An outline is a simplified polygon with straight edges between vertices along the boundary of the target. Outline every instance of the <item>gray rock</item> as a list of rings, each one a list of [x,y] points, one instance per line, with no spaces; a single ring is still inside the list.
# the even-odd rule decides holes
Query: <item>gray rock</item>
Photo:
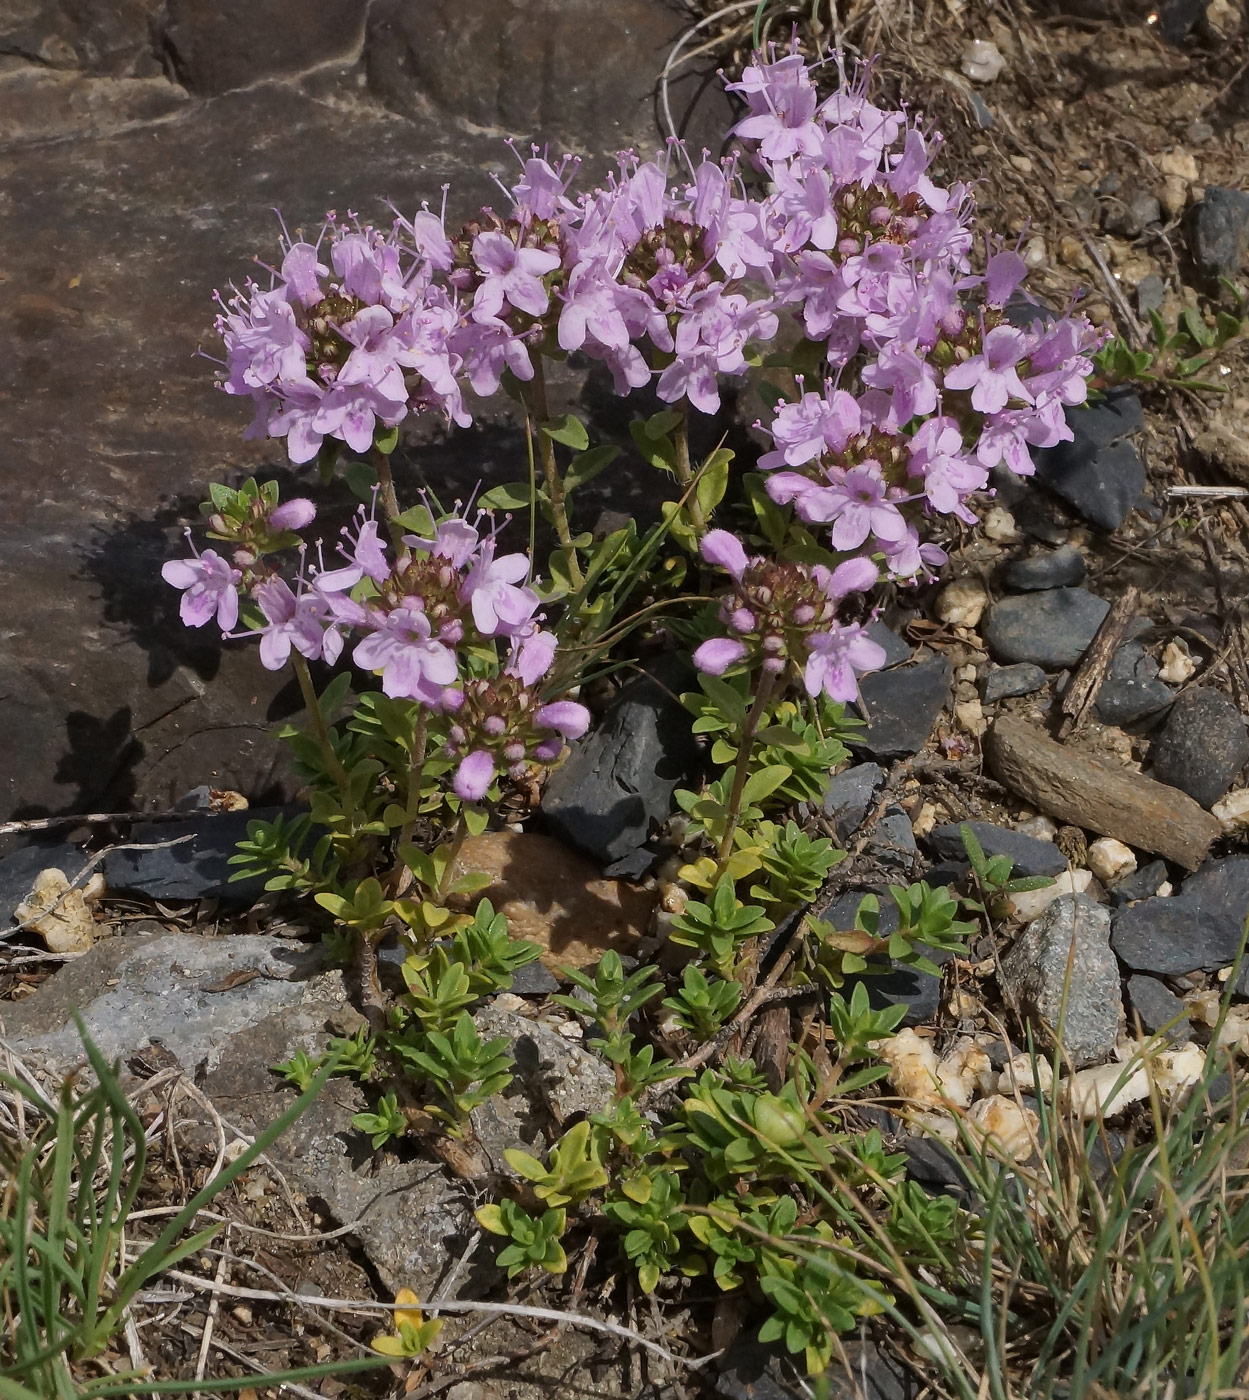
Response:
[[[1135,974],[1127,980],[1126,989],[1129,1002],[1145,1031],[1153,1035],[1166,1025],[1168,1039],[1175,1042],[1184,1042],[1192,1037],[1192,1027],[1185,1013],[1185,1004],[1158,979],[1142,974]]]
[[[290,815],[290,809],[258,808],[167,822],[135,825],[129,841],[157,847],[149,850],[119,849],[106,856],[103,868],[110,889],[142,893],[155,899],[194,900],[213,897],[239,902],[253,901],[263,892],[265,880],[259,877],[230,883],[234,868],[227,863],[237,852],[238,842],[246,837],[249,821],[274,819],[277,814]],[[179,845],[165,846],[160,843],[180,841]]]
[[[1180,696],[1173,705],[1151,749],[1151,776],[1185,792],[1207,809],[1226,792],[1249,758],[1249,738],[1243,718],[1231,699],[1221,691],[1199,687]]]
[[[1055,550],[1038,552],[1013,561],[1004,569],[1002,578],[1005,586],[1015,592],[1030,592],[1072,586],[1081,583],[1086,573],[1086,564],[1082,552],[1071,546],[1064,546]]]
[[[992,704],[1004,699],[1031,694],[1041,689],[1045,685],[1046,674],[1040,667],[1030,663],[1018,663],[1013,665],[992,667],[984,678],[982,685],[982,699],[985,704]]]
[[[1162,212],[1158,199],[1147,191],[1138,189],[1133,193],[1108,201],[1104,223],[1108,231],[1130,238],[1135,238],[1147,227],[1161,222]]]
[[[861,682],[862,709],[869,726],[847,741],[851,747],[863,749],[878,760],[889,760],[917,753],[928,740],[950,692],[951,668],[947,657],[935,657],[918,663],[866,675]]]
[[[1118,906],[1153,897],[1161,886],[1169,878],[1165,861],[1155,860],[1140,868],[1113,885],[1109,891],[1112,904]]]
[[[215,0],[210,6],[191,0],[168,0],[158,23],[159,39],[166,58],[179,82],[189,91],[199,94],[220,94],[273,77],[297,74],[335,59],[354,59],[362,48],[367,0],[318,0],[312,7],[297,0],[272,0],[261,7],[246,0]]]
[[[0,931],[13,920],[15,907],[23,902],[32,889],[36,878],[44,869],[58,868],[72,881],[87,862],[87,858],[78,848],[67,843],[58,843],[52,845],[26,846],[0,858]]]
[[[1077,664],[1109,609],[1108,602],[1080,588],[1063,588],[1005,598],[994,605],[982,630],[987,644],[996,658],[1005,662],[1031,662],[1049,670],[1057,670]]]
[[[1036,452],[1037,478],[1067,502],[1087,520],[1106,530],[1116,530],[1141,499],[1146,480],[1145,467],[1134,444],[1124,441],[1095,448],[1078,436],[1075,440]]]
[[[1112,659],[1094,703],[1096,714],[1102,722],[1114,725],[1125,725],[1160,716],[1173,704],[1176,694],[1158,678],[1159,664],[1138,642],[1128,642],[1118,649]]]
[[[1145,483],[1145,469],[1134,447],[1121,440],[1143,427],[1143,413],[1138,395],[1128,389],[1115,389],[1093,405],[1066,409],[1066,417],[1074,439],[1034,453],[1038,479],[1092,523],[1109,530],[1117,528],[1140,499]]]
[[[508,1052],[516,1059],[514,1074],[524,1092],[519,1098],[514,1088],[502,1097],[519,1134],[524,1123],[533,1117],[529,1104],[544,1105],[556,1125],[605,1109],[615,1089],[614,1073],[605,1061],[537,1021],[488,1003],[473,1017],[483,1038],[501,1036],[508,1040]],[[515,1144],[501,1141],[498,1134],[487,1133],[475,1124],[490,1155],[502,1167],[502,1148]]]
[[[1061,1044],[1062,1053],[1076,1066],[1103,1061],[1114,1049],[1123,1012],[1117,963],[1110,947],[1110,913],[1085,895],[1060,895],[1037,920],[1028,925],[1001,962],[1000,979],[1006,999],[1031,1023],[1048,1045]]]
[[[519,968],[512,976],[510,991],[517,995],[528,997],[539,997],[548,995],[558,990],[559,982],[547,968],[538,960]]]
[[[829,780],[821,805],[822,813],[832,824],[838,843],[844,846],[858,829],[874,802],[876,793],[885,781],[885,772],[879,765],[872,763],[861,763],[844,770]]]
[[[1165,898],[1150,898],[1122,907],[1115,915],[1111,945],[1123,963],[1132,970],[1166,976],[1199,971],[1216,971],[1233,963],[1240,948],[1245,921],[1249,913],[1249,856],[1240,855],[1209,861],[1185,881],[1179,894]]]
[[[160,77],[162,72],[153,41],[153,22],[162,8],[158,0],[111,0],[110,4],[91,5],[34,2],[9,5],[0,12],[0,53],[49,68],[120,78]]]
[[[1219,276],[1233,276],[1249,259],[1249,193],[1208,184],[1202,202],[1196,210],[1194,222],[1193,253],[1198,264],[1209,274]]]
[[[670,654],[652,664],[653,678],[643,676],[625,686],[597,726],[573,747],[572,755],[553,775],[543,795],[542,814],[545,825],[560,838],[604,863],[611,875],[637,877],[650,866],[654,856],[644,843],[672,812],[672,793],[679,784],[689,786],[702,759],[691,729],[691,718],[676,696],[693,685],[693,671],[686,660]]]
[[[885,658],[882,669],[886,669],[910,660],[913,648],[897,633],[878,619],[868,624],[865,630],[869,637],[885,650]]]
[[[871,832],[867,850],[872,859],[888,879],[902,883],[909,883],[913,875],[918,850],[909,815],[898,806],[887,808]]]
[[[981,821],[966,822],[988,856],[1005,855],[1011,859],[1013,874],[1021,876],[1057,876],[1068,869],[1067,860],[1055,845],[1017,831]],[[951,823],[937,826],[926,839],[941,857],[966,860],[965,851],[960,833],[960,824]]]
[[[1155,274],[1150,274],[1138,285],[1136,293],[1138,308],[1142,315],[1147,315],[1151,311],[1160,311],[1165,303],[1166,285],[1162,278]]]
[[[637,146],[647,155],[655,148],[655,80],[668,52],[684,28],[679,14],[654,0],[615,0],[607,7],[590,0],[545,0],[541,7],[498,0],[375,0],[369,11],[365,64],[370,91],[401,116],[436,111],[443,120],[471,122],[475,127],[519,131],[561,149],[618,149]],[[722,84],[706,81],[711,64],[674,75],[669,100],[677,126],[694,151],[705,145],[718,149],[733,118]]]

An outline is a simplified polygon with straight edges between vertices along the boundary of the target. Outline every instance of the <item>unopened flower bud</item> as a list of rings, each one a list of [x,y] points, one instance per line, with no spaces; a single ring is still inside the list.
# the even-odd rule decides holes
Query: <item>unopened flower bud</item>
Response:
[[[233,561],[236,567],[243,569],[251,567],[256,561],[258,557],[254,551],[248,548],[240,547],[233,552]]]
[[[268,524],[273,531],[278,532],[302,530],[312,522],[316,515],[316,509],[313,503],[305,498],[294,498],[277,506],[269,513]]]
[[[484,720],[483,731],[488,735],[495,737],[502,735],[506,729],[506,721],[501,715],[491,715]]]
[[[735,631],[745,634],[752,632],[756,625],[756,616],[747,608],[742,607],[734,610],[729,620],[731,626]]]

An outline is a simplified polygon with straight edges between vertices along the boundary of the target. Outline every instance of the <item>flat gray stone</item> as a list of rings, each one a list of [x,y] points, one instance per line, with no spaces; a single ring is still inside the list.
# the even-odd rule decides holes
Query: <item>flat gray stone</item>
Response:
[[[868,722],[866,730],[857,731],[846,741],[851,748],[862,749],[878,760],[890,760],[915,754],[926,744],[941,712],[949,698],[951,670],[947,657],[936,657],[920,662],[866,675],[860,682],[861,708]]]
[[[832,823],[837,840],[843,847],[858,829],[874,802],[876,794],[885,781],[885,771],[876,763],[859,763],[848,768],[829,779],[821,805],[822,814]]]
[[[1114,725],[1131,724],[1164,715],[1175,699],[1175,692],[1158,678],[1159,664],[1138,642],[1127,642],[1115,652],[1094,703],[1096,714],[1102,722]]]
[[[1083,554],[1073,546],[1067,545],[1057,549],[1040,551],[1010,562],[1003,571],[1002,580],[1006,587],[1015,592],[1030,592],[1079,585],[1086,575],[1086,564]]]
[[[982,631],[990,650],[996,659],[1005,663],[1030,662],[1051,671],[1077,665],[1109,609],[1108,602],[1080,588],[1064,588],[1029,593],[1000,600],[992,607]]]
[[[1243,717],[1231,699],[1221,691],[1199,686],[1176,699],[1151,749],[1151,777],[1184,791],[1207,809],[1225,794],[1249,758],[1249,737]]]
[[[1174,1042],[1184,1042],[1192,1037],[1192,1026],[1185,1013],[1185,1004],[1158,979],[1142,974],[1135,974],[1127,980],[1126,989],[1129,1002],[1145,1032],[1152,1034],[1167,1026],[1167,1038]]]
[[[1003,699],[1016,697],[1034,693],[1044,686],[1047,674],[1039,667],[1031,663],[1024,662],[1006,666],[992,666],[982,681],[982,698],[985,704],[993,704]]]
[[[1110,947],[1110,913],[1083,894],[1059,896],[1038,919],[1030,923],[1001,961],[1000,980],[1005,995],[1049,1047],[1060,1043],[1063,1054],[1076,1066],[1098,1062],[1109,1056],[1115,1046],[1123,1013],[1118,965]]]
[[[1249,913],[1249,856],[1239,855],[1209,861],[1185,881],[1179,893],[1165,898],[1153,897],[1122,907],[1115,916],[1111,946],[1125,965],[1133,970],[1166,976],[1201,971],[1214,972],[1232,964],[1240,948],[1245,921]]]
[[[1005,855],[1011,859],[1013,874],[1023,876],[1056,876],[1067,870],[1068,863],[1064,855],[1053,843],[1035,838],[1018,831],[982,821],[964,823],[949,823],[936,826],[926,839],[940,856],[965,861],[966,853],[960,829],[963,824],[968,826],[988,856]]]

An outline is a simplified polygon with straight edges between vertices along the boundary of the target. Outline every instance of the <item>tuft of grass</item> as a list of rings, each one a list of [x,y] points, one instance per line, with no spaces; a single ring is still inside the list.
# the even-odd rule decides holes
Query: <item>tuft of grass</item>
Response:
[[[16,1110],[0,1122],[0,1400],[82,1400],[266,1386],[376,1368],[387,1363],[384,1357],[362,1358],[268,1375],[195,1381],[155,1381],[137,1370],[115,1371],[107,1360],[138,1296],[160,1273],[208,1246],[220,1226],[189,1233],[199,1212],[248,1169],[309,1106],[337,1064],[328,1060],[293,1105],[229,1165],[212,1177],[169,1222],[157,1238],[128,1262],[124,1244],[127,1221],[143,1185],[148,1145],[143,1124],[121,1087],[117,1067],[108,1064],[77,1021],[90,1069],[67,1077],[54,1102],[28,1082],[0,1073],[0,1086]]]
[[[826,1139],[828,1168],[819,1176],[793,1163],[794,1176],[823,1201],[845,1232],[826,1244],[768,1239],[876,1305],[878,1330],[936,1394],[966,1400],[1226,1400],[1249,1392],[1249,1095],[1239,1086],[1231,1059],[1210,1051],[1201,1080],[1168,1112],[1155,1089],[1134,1137],[1121,1138],[1103,1120],[1080,1123],[1060,1103],[1057,1088],[1031,1102],[1039,1120],[1033,1156],[1022,1164],[962,1124],[959,1154],[972,1204],[953,1219],[928,1215],[908,1184],[877,1177],[872,1191],[851,1188],[864,1171],[847,1147]],[[1153,1040],[1123,1067],[1124,1076],[1150,1064],[1165,1045]]]

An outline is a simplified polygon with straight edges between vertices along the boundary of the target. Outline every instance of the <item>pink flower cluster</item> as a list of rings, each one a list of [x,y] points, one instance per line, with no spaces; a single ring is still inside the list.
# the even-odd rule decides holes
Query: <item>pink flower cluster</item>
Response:
[[[380,538],[376,520],[362,516],[354,533],[348,532],[340,568],[303,567],[294,589],[276,572],[254,569],[250,558],[233,564],[211,550],[163,566],[164,580],[183,591],[181,614],[186,625],[202,626],[215,617],[226,636],[259,635],[261,661],[269,670],[281,669],[295,652],[307,659],[335,663],[343,653],[346,634],[358,634],[350,657],[359,668],[379,675],[386,695],[413,700],[452,717],[448,751],[462,759],[454,787],[468,801],[482,797],[499,767],[519,778],[531,762],[550,764],[559,757],[565,741],[581,736],[589,725],[589,711],[574,701],[543,702],[535,688],[551,669],[556,654],[556,636],[539,625],[539,597],[529,582],[530,565],[526,554],[497,555],[496,537],[459,513],[440,521],[431,536],[403,535],[401,551],[389,551]],[[253,632],[235,633],[242,591],[249,591],[264,622]],[[497,647],[507,649],[497,675],[482,680],[480,658]]]
[[[809,69],[797,54],[755,62],[731,88],[742,94],[750,111],[735,133],[758,143],[756,163],[771,185],[761,215],[779,252],[771,285],[777,303],[794,306],[808,338],[819,343],[837,380],[781,406],[768,430],[774,448],[761,459],[771,496],[810,523],[829,527],[833,550],[880,554],[892,576],[906,579],[944,558],[932,545],[920,545],[918,524],[931,513],[975,520],[965,503],[1000,462],[1016,473],[1032,472],[1029,450],[1072,437],[1062,409],[1083,401],[1098,337],[1085,318],[1069,315],[1044,323],[1039,312],[1026,330],[1010,323],[1004,310],[1025,279],[1026,265],[1017,252],[1002,250],[989,257],[984,275],[971,274],[973,203],[965,186],[938,187],[927,174],[939,142],[901,112],[880,110],[867,100],[865,75],[820,103]]]
[[[855,624],[841,624],[837,618],[838,607],[849,594],[868,592],[878,580],[878,571],[872,561],[861,556],[848,559],[834,568],[748,556],[742,543],[726,530],[710,530],[701,543],[704,559],[730,573],[734,586],[721,602],[719,616],[729,635],[709,639],[696,649],[693,660],[700,669],[716,676],[744,661],[780,676],[792,667],[799,673],[810,696],[824,695],[843,704],[858,697],[858,674],[878,669],[886,658],[883,648]]]

